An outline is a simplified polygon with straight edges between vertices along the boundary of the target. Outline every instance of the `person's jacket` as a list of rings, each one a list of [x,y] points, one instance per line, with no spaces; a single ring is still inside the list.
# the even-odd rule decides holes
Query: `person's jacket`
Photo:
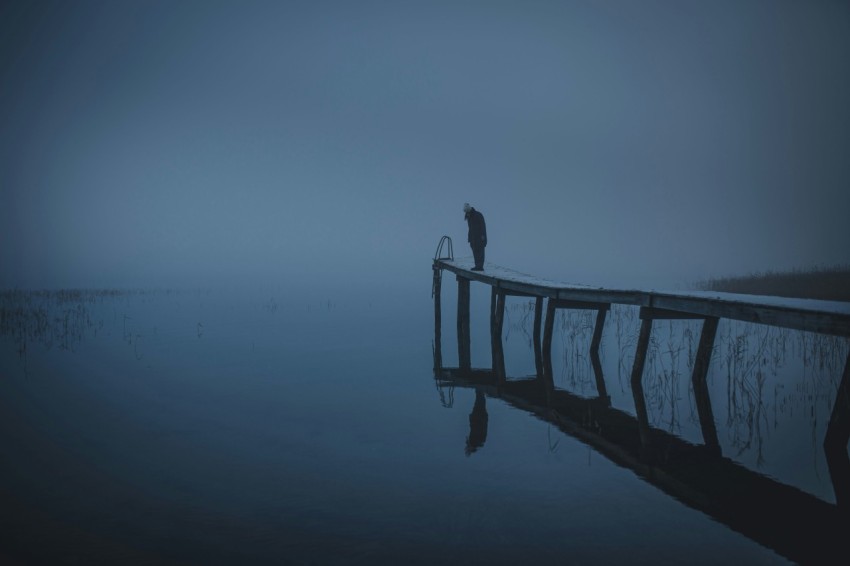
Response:
[[[486,225],[483,215],[478,211],[472,208],[465,216],[469,226],[468,237],[468,242],[471,244],[479,243],[486,247],[487,243]]]

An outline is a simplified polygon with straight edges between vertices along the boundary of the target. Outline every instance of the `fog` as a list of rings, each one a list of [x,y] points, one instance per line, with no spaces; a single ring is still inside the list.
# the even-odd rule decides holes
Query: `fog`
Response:
[[[675,286],[712,276],[850,262],[850,104],[850,3],[797,1],[627,2],[210,2],[206,1],[2,2],[0,16],[0,287],[205,286],[240,283],[350,285],[404,289],[430,285],[430,259],[442,234],[453,237],[456,256],[470,255],[461,205],[468,201],[485,214],[488,230],[487,260],[536,275],[587,284]]]

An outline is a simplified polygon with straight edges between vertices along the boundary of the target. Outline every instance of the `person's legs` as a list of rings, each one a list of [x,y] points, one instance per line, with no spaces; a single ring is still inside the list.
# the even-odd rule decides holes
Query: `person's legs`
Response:
[[[475,265],[474,269],[479,270],[483,270],[484,258],[484,246],[478,245],[472,245],[472,248]]]

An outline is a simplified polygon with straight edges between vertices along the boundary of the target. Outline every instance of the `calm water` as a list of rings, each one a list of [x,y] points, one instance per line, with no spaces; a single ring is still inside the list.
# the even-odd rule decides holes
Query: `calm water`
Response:
[[[437,386],[432,366],[433,310],[426,285],[405,297],[379,301],[343,296],[303,298],[281,289],[256,293],[174,292],[60,295],[4,294],[0,362],[0,558],[26,563],[127,563],[462,564],[743,563],[770,564],[787,562],[782,556],[680,501],[556,427],[495,397],[477,396],[475,388]],[[793,486],[827,503],[836,502],[821,443],[847,350],[847,341],[721,320],[708,380],[722,453],[751,470]],[[700,323],[677,321],[656,324],[644,381],[651,425],[699,445],[702,439],[689,379]],[[597,394],[593,370],[586,354],[594,320],[578,311],[558,316],[553,357],[556,387],[590,399]],[[629,377],[639,323],[636,310],[623,307],[609,313],[602,349],[602,365],[613,407],[635,415]],[[510,298],[504,336],[507,373],[513,378],[534,374],[529,302]],[[489,367],[488,292],[473,285],[473,366]],[[452,291],[444,288],[443,356],[445,365],[456,365]],[[486,431],[470,431],[471,414],[486,408]]]

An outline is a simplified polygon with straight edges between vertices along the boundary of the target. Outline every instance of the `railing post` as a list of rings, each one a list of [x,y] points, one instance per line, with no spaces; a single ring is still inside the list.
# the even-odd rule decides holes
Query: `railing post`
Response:
[[[541,346],[541,328],[543,305],[543,297],[536,297],[535,306],[533,336],[533,344],[535,359],[535,365],[537,376],[542,378],[544,369],[543,364],[543,360]]]
[[[606,404],[610,404],[610,398],[608,395],[601,364],[599,356],[599,349],[601,341],[608,308],[600,308],[597,312],[597,316],[590,348],[590,355],[596,382],[598,397],[606,401]]]
[[[442,369],[441,340],[441,290],[442,270],[434,264],[433,285],[434,310],[435,326],[434,353],[434,370],[438,371]]]
[[[697,410],[705,446],[713,453],[719,456],[721,452],[709,394],[706,381],[718,325],[718,317],[709,317],[704,320],[699,344],[695,360],[692,379]]]
[[[491,285],[490,308],[490,315],[489,320],[490,324],[491,346],[493,342],[493,336],[495,331],[496,317],[497,289],[495,285]]]
[[[459,276],[457,277],[458,287],[457,332],[459,368],[463,371],[471,371],[470,340],[470,280]]]
[[[556,308],[554,299],[550,298],[547,302],[547,308],[544,329],[542,349],[543,366],[544,374],[553,384],[554,380],[552,367],[551,352],[551,347],[553,335],[555,312]]]
[[[502,340],[502,336],[506,296],[501,292],[495,292],[495,286],[494,290],[496,297],[496,303],[493,315],[493,322],[491,330],[491,339],[492,367],[497,379],[501,384],[505,379],[505,375],[504,354]]]
[[[598,356],[598,352],[600,345],[608,308],[600,308],[597,312],[597,316],[590,348],[592,353],[595,352]]]
[[[651,461],[650,455],[651,437],[645,398],[642,386],[642,378],[652,327],[652,318],[642,320],[635,356],[631,378],[631,386],[633,394],[640,438],[644,461]]]

